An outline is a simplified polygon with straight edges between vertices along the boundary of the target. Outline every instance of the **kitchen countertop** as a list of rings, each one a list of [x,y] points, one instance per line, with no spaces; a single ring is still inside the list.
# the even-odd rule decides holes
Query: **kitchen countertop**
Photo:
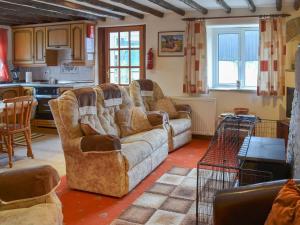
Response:
[[[48,82],[42,81],[35,81],[37,82],[32,82],[28,83],[24,82],[8,83],[4,83],[0,84],[0,88],[3,87],[16,87],[20,86],[27,87],[76,87],[89,86],[93,86],[95,82],[91,81],[62,81],[56,84],[49,84]]]

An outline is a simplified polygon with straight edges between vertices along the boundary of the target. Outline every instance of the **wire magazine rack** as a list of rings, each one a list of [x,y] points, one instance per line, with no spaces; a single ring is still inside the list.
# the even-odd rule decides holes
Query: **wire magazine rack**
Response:
[[[251,137],[254,135],[260,135],[267,132],[266,136],[271,136],[273,131],[271,131],[269,127],[266,127],[266,122],[272,122],[262,120],[254,116],[231,116],[223,119],[223,120],[219,125],[211,141],[207,151],[197,164],[197,178],[196,213],[196,225],[213,225],[213,200],[216,193],[218,191],[231,188],[242,185],[246,185],[250,183],[269,181],[273,178],[271,172],[242,169],[243,161],[239,160],[237,156],[240,150],[247,152]]]

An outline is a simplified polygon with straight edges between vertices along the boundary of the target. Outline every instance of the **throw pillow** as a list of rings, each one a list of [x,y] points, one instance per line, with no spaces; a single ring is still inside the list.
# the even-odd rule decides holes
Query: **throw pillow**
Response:
[[[134,134],[144,131],[152,129],[152,127],[145,113],[142,109],[141,107],[133,107],[129,109],[123,109],[119,110],[116,114],[117,120],[117,124],[119,125],[121,133],[121,137],[125,137]]]
[[[300,190],[297,186],[294,180],[289,180],[282,188],[279,192],[274,202],[271,210],[265,223],[265,225],[295,225],[299,224],[300,218]]]
[[[177,112],[175,107],[171,99],[167,97],[163,98],[162,98],[157,101],[154,107],[154,111],[160,111],[167,112],[169,116],[170,119],[174,119],[178,117],[178,112]]]

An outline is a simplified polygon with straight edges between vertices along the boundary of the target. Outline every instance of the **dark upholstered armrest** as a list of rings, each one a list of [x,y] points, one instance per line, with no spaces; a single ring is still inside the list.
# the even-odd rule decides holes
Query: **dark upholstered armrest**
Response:
[[[221,191],[216,194],[214,202],[214,225],[257,225],[263,225],[272,207],[273,202],[282,186],[286,183],[286,180],[280,180],[252,185]]]
[[[56,170],[52,166],[47,165],[40,166],[6,171],[0,173],[0,200],[4,203],[8,203],[13,202],[19,200],[23,200],[47,195],[57,187],[60,181],[60,178]]]
[[[117,136],[109,135],[90,135],[88,136],[84,136],[81,141],[81,148],[82,152],[99,151],[107,151],[120,150],[121,148],[121,144],[120,140]]]
[[[158,111],[151,111],[147,112],[147,117],[152,126],[164,125],[169,123],[169,117],[167,113],[166,112]]]
[[[176,111],[181,112],[186,112],[190,114],[191,114],[192,110],[191,106],[186,104],[177,104],[176,106],[175,104]]]

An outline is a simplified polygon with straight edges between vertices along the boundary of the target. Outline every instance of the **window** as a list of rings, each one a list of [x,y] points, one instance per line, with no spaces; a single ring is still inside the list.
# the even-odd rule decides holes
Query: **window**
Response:
[[[106,28],[106,65],[108,78],[108,82],[123,85],[128,85],[132,80],[136,80],[144,77],[144,65],[145,61],[144,46],[144,26],[130,26],[126,27],[122,27]]]
[[[237,81],[239,81],[242,88],[252,88],[256,87],[258,70],[258,61],[259,39],[258,27],[246,27],[242,28],[232,27],[226,28],[214,28],[213,31],[213,88],[224,87],[237,87]]]

